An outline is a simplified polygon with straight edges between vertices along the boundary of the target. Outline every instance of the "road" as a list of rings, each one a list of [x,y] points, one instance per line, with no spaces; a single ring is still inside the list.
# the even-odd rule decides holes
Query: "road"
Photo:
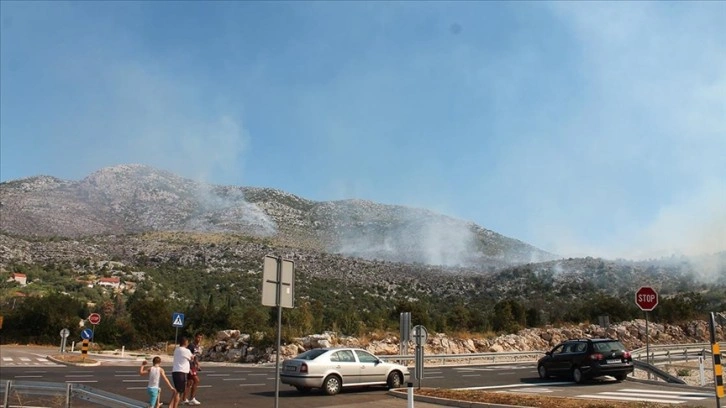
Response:
[[[451,366],[426,367],[421,385],[425,387],[486,389],[495,391],[593,399],[618,399],[677,403],[683,406],[716,407],[713,390],[687,389],[663,385],[646,384],[627,381],[620,383],[610,380],[594,381],[584,385],[579,385],[566,381],[544,381],[539,379],[533,362],[501,365]],[[80,383],[142,401],[146,399],[146,379],[138,375],[138,361],[134,358],[92,356],[103,364],[95,367],[76,367],[60,365],[46,359],[46,354],[54,354],[55,350],[3,346],[0,352],[1,363],[0,380],[18,380]],[[268,408],[274,405],[275,375],[274,367],[206,363],[203,367],[198,398],[205,406],[236,406],[250,408]],[[289,386],[280,384],[279,403],[280,408],[325,407],[356,407],[371,406],[406,407],[406,400],[389,396],[383,387],[352,390],[344,390],[341,394],[331,397],[318,392],[302,395]],[[170,363],[166,360],[162,365],[170,372]],[[422,408],[433,406],[416,402],[416,406]],[[166,390],[163,400],[168,400],[170,394]]]

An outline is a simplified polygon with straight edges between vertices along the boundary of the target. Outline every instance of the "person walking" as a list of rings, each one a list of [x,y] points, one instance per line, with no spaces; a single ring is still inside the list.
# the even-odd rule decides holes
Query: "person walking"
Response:
[[[187,378],[187,382],[184,394],[184,399],[183,404],[188,405],[198,405],[202,404],[196,399],[197,388],[200,381],[198,373],[201,370],[199,360],[202,351],[201,344],[203,336],[201,332],[197,332],[194,337],[194,341],[187,346],[193,355],[193,359],[190,365],[190,370]]]
[[[178,408],[181,398],[185,391],[187,376],[190,370],[190,364],[194,357],[188,347],[189,342],[186,337],[181,337],[173,355],[172,379],[174,385],[175,391],[169,404],[170,408]]]
[[[148,374],[149,378],[147,388],[147,392],[149,396],[149,408],[159,408],[161,405],[160,391],[161,391],[159,384],[162,377],[171,391],[174,392],[174,388],[160,365],[161,363],[161,358],[157,356],[152,359],[152,367],[148,367],[146,359],[143,361],[139,369],[139,374],[143,376]]]

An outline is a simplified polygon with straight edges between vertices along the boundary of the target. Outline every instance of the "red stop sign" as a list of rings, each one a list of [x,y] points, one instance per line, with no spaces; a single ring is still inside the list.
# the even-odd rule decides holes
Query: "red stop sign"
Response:
[[[658,302],[658,296],[656,291],[651,287],[645,286],[640,288],[636,291],[635,298],[635,303],[641,310],[646,311],[651,311],[657,306]]]
[[[91,324],[96,325],[100,323],[101,319],[101,318],[100,314],[96,313],[91,313],[88,318],[88,320]]]

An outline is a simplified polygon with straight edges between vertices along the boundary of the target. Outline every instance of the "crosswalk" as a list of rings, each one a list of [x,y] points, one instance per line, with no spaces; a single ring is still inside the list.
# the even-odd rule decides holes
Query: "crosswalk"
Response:
[[[2,366],[56,366],[61,365],[46,359],[48,358],[37,356],[39,357],[2,357]]]
[[[600,393],[578,395],[577,398],[628,401],[649,402],[671,404],[679,404],[703,400],[714,397],[712,393],[694,392],[686,390],[670,391],[650,390],[646,389],[628,388],[623,388],[615,391],[599,392]]]

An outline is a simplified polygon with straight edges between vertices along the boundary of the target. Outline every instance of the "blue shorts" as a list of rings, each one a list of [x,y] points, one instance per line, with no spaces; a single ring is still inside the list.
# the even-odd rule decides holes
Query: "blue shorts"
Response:
[[[160,388],[156,387],[147,387],[147,392],[149,396],[149,403],[151,408],[155,408],[159,397],[160,392]]]

